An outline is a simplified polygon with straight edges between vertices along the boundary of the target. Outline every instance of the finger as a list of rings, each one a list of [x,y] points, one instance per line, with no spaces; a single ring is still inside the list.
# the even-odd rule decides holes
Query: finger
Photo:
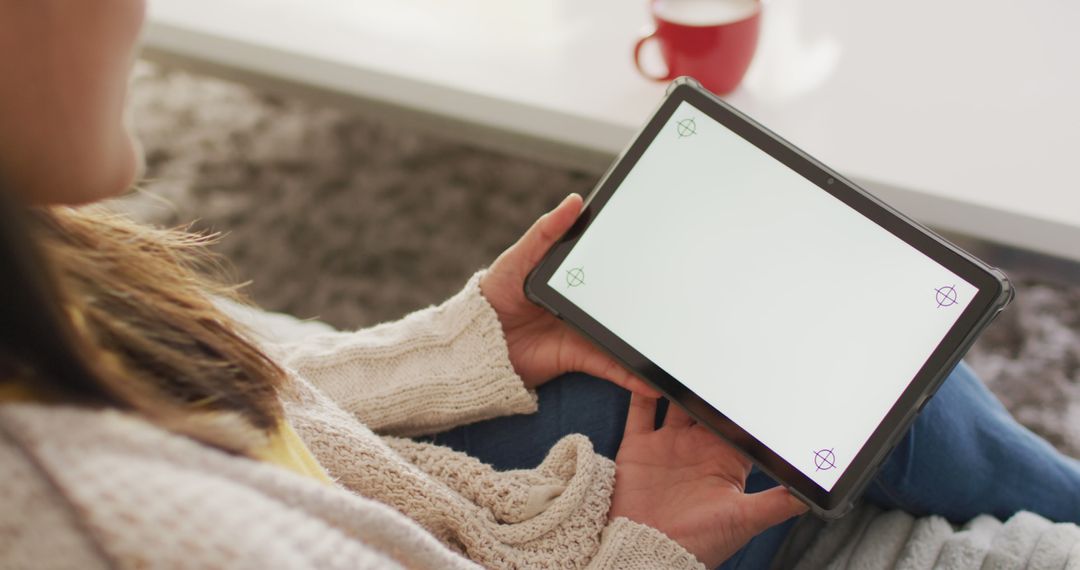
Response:
[[[603,373],[597,376],[606,379],[632,392],[656,399],[662,396],[658,390],[628,371],[620,364],[612,358],[605,356],[605,358],[608,362]]]
[[[682,407],[674,403],[670,403],[664,420],[664,427],[685,428],[693,425],[694,421],[686,412]]]
[[[747,478],[753,469],[753,462],[748,458],[733,445],[726,440],[698,423],[697,427],[711,434],[723,449],[722,454],[724,460],[732,462],[738,465],[742,472],[741,480],[743,486]]]
[[[747,517],[746,526],[752,535],[756,535],[773,526],[805,512],[809,509],[806,505],[796,498],[785,487],[775,487],[768,490],[741,496],[745,507],[741,510]]]
[[[629,371],[612,357],[604,353],[594,345],[571,331],[575,336],[572,350],[583,356],[570,364],[570,368],[607,380],[632,392],[658,399],[662,393]]]
[[[625,435],[649,433],[654,431],[657,403],[656,399],[632,393],[624,433]]]
[[[609,380],[614,383],[626,389],[626,390],[652,398],[659,398],[662,396],[661,392],[645,381],[619,367],[617,373],[611,375],[616,378]]]
[[[581,211],[583,203],[582,197],[576,193],[572,193],[563,200],[556,208],[539,218],[522,237],[514,247],[519,251],[519,269],[526,271],[531,270],[558,239],[573,225]]]

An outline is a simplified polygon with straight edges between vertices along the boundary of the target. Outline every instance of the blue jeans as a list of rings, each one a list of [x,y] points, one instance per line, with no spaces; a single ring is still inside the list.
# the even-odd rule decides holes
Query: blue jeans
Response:
[[[887,459],[863,498],[886,509],[900,509],[916,515],[937,514],[959,523],[980,514],[991,514],[1003,520],[1020,510],[1029,510],[1056,521],[1080,522],[1080,461],[1064,456],[1039,437],[1018,424],[965,363],[957,367],[915,421],[909,432]],[[501,469],[534,468],[558,440],[571,432],[589,436],[597,452],[613,459],[618,449],[628,408],[629,393],[607,382],[582,374],[567,374],[539,388],[538,414],[503,417],[461,427],[426,439],[467,453]],[[763,532],[721,566],[725,569],[741,568],[752,569],[767,568],[794,524],[794,519]],[[768,476],[754,468],[746,484],[749,493],[777,485]],[[666,408],[661,406],[657,420],[659,426]]]

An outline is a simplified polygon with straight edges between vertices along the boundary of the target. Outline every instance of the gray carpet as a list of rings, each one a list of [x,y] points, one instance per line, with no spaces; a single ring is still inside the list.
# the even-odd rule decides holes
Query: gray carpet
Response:
[[[234,263],[241,277],[253,281],[248,292],[265,308],[305,317],[318,317],[338,327],[358,327],[390,319],[450,296],[475,269],[485,265],[521,234],[533,219],[570,192],[587,193],[597,176],[509,157],[368,120],[299,99],[284,99],[234,84],[139,63],[133,83],[133,102],[138,133],[146,148],[149,175],[142,191],[122,199],[117,205],[142,220],[171,225],[198,219],[196,227],[228,232],[218,249]],[[1080,284],[1053,281],[1011,272],[1018,289],[1017,301],[973,348],[968,360],[1022,422],[1073,456],[1080,456]]]

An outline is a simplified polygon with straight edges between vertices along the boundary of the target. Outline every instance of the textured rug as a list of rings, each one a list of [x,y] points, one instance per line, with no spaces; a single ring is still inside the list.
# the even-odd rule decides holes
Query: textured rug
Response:
[[[160,68],[140,61],[133,80],[132,96],[138,133],[146,149],[148,176],[142,190],[119,200],[116,206],[147,222],[172,225],[196,221],[194,226],[226,233],[217,249],[233,262],[243,280],[251,280],[250,295],[265,308],[304,317],[317,317],[341,328],[370,325],[444,299],[456,291],[473,271],[487,264],[526,229],[535,218],[570,192],[587,193],[597,176],[494,153],[355,116],[301,99],[282,98],[237,84]],[[1017,300],[974,347],[968,359],[1019,420],[1071,455],[1080,456],[1080,284],[1050,281],[1011,271],[1018,290]]]

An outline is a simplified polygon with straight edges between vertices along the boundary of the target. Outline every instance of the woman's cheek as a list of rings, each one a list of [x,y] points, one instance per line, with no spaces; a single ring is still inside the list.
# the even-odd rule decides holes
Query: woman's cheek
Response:
[[[88,202],[117,195],[127,190],[136,182],[142,171],[142,159],[141,146],[134,136],[131,114],[127,105],[129,79],[137,48],[144,10],[143,2],[134,0],[107,0],[111,4],[113,17],[102,22],[96,44],[103,50],[98,59],[100,97],[95,108],[88,111],[98,116],[90,118],[102,135],[98,152],[97,166],[102,170],[81,201]]]
[[[129,80],[137,51],[141,32],[145,17],[146,8],[144,0],[114,0],[124,3],[125,18],[118,18],[118,25],[124,27],[113,36],[127,40],[119,48],[119,52],[114,60],[122,64],[118,72],[117,80],[113,83],[119,91],[116,97],[118,106],[119,142],[121,156],[118,157],[118,176],[121,180],[117,192],[122,192],[130,187],[142,177],[145,167],[143,148],[135,135],[134,118],[128,103],[128,92]]]

